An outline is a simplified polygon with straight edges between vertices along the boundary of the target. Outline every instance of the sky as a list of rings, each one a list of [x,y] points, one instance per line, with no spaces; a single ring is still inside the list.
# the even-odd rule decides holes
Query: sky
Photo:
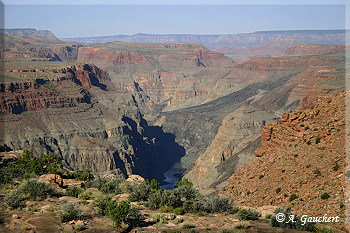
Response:
[[[18,0],[3,0],[5,7],[4,18],[5,28],[32,28],[52,31],[58,38],[116,35],[130,35],[138,33],[163,34],[226,34],[245,33],[257,31],[276,30],[311,30],[344,29],[346,19],[344,2],[339,0],[328,1],[324,0],[303,0],[307,5],[297,1],[257,1],[238,1],[220,0],[214,1],[206,0],[199,2],[195,0],[187,1],[142,1],[134,0],[126,2],[106,0],[96,1],[88,0],[79,5],[83,1],[75,0],[48,1],[44,2],[39,0],[30,1]]]

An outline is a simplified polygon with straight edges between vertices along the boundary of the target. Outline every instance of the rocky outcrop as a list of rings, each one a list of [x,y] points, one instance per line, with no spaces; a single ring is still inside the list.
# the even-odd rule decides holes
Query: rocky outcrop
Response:
[[[344,223],[344,207],[345,201],[344,197],[345,177],[345,92],[341,90],[339,94],[328,95],[326,101],[318,102],[310,108],[283,114],[281,119],[265,126],[261,136],[261,146],[255,152],[256,159],[249,165],[245,165],[234,173],[229,180],[229,184],[222,192],[231,197],[238,203],[245,206],[280,205],[289,206],[300,214],[307,214],[313,216],[322,216],[326,214],[330,216],[340,216],[341,222]],[[289,198],[292,194],[296,195],[296,199]],[[330,197],[322,197],[326,192]]]
[[[344,49],[345,47],[346,46],[328,45],[330,46],[312,45],[297,45],[289,48],[285,51],[285,55],[290,56],[296,56],[315,55],[330,54],[345,50]]]
[[[110,82],[107,72],[101,70],[93,65],[83,64],[85,65],[76,65],[57,70],[41,70],[37,69],[31,70],[11,70],[11,72],[24,72],[28,74],[33,73],[49,74],[54,73],[62,74],[61,78],[49,79],[34,79],[33,81],[12,83],[4,83],[0,84],[0,91],[2,94],[2,101],[0,105],[0,113],[11,113],[18,114],[27,111],[31,111],[50,108],[63,108],[76,106],[77,103],[91,103],[91,95],[85,88],[90,88],[94,85],[103,89],[107,86],[101,82]],[[79,86],[69,86],[71,80]]]

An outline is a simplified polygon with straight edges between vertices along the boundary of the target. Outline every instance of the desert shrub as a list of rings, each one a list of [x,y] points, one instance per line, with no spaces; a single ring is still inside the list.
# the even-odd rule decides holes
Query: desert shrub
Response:
[[[141,183],[138,184],[138,183],[131,184],[128,188],[129,198],[130,201],[147,201],[151,192],[151,189],[150,184],[148,180],[146,180]]]
[[[162,214],[155,214],[152,216],[152,220],[156,222],[162,222],[166,221],[166,217]]]
[[[317,167],[314,172],[314,174],[320,175],[321,173],[319,169]]]
[[[330,196],[326,191],[325,194],[324,192],[321,196],[321,199],[324,200],[328,199]]]
[[[70,196],[78,198],[79,194],[81,194],[84,190],[82,188],[74,186],[70,187],[69,187],[65,190],[65,194],[68,196]]]
[[[281,192],[281,188],[280,187],[275,190],[276,194],[280,193]]]
[[[150,183],[150,189],[153,190],[158,190],[159,188],[159,182],[157,180],[153,179],[152,179]]]
[[[306,144],[309,145],[311,144],[311,141],[307,141]]]
[[[181,197],[177,195],[176,194],[174,190],[164,190],[162,193],[162,201],[161,205],[164,206],[171,206],[177,208],[177,207],[181,207],[182,205]]]
[[[182,229],[188,229],[195,228],[195,225],[193,223],[189,222],[183,222],[181,226]]]
[[[107,216],[113,221],[113,225],[119,227],[123,221],[124,222],[125,222],[129,213],[130,207],[130,203],[126,201],[121,201],[119,204],[115,201],[110,201],[109,203],[108,201],[107,212]]]
[[[130,206],[128,216],[127,214],[127,219],[142,220],[144,217],[142,213],[141,215],[140,208],[139,206],[138,206]]]
[[[261,179],[265,176],[261,174],[260,174],[259,177],[259,179]]]
[[[100,191],[104,193],[109,194],[107,193],[119,194],[121,193],[121,189],[119,187],[119,183],[121,183],[117,180],[113,179],[113,180],[107,182],[101,186]]]
[[[270,214],[266,214],[265,217],[265,219],[271,219],[272,215]]]
[[[173,212],[175,215],[180,215],[184,214],[184,210],[180,207],[178,207],[174,209]]]
[[[91,192],[83,192],[79,194],[78,197],[79,199],[88,200],[91,198],[92,194]]]
[[[227,227],[223,228],[220,230],[220,233],[235,233],[238,231],[234,228],[225,228]]]
[[[73,204],[68,202],[68,203],[63,206],[62,210],[58,211],[57,215],[60,221],[63,222],[67,222],[73,220],[75,220],[79,218],[80,210],[76,208]]]
[[[336,171],[339,169],[339,165],[337,163],[333,166],[333,170]]]
[[[182,223],[184,220],[180,217],[176,217],[174,221],[178,223]]]
[[[196,199],[199,195],[199,194],[198,190],[197,190],[191,186],[187,185],[181,185],[174,189],[175,194],[181,198],[181,199],[186,200],[192,200]]]
[[[76,179],[74,180],[85,181],[89,182],[89,181],[94,179],[94,176],[91,174],[90,169],[91,168],[87,168],[82,171],[76,171],[71,175]]]
[[[298,198],[298,196],[294,193],[289,196],[289,200],[290,202]]]
[[[246,229],[250,227],[250,225],[249,221],[241,221],[234,223],[234,228],[241,229]]]
[[[211,195],[213,196],[205,197],[203,200],[203,210],[209,213],[221,213],[234,212],[234,209],[232,201],[228,198],[221,196],[215,195]]]
[[[168,217],[169,220],[172,220],[176,219],[177,215],[176,217],[176,214],[172,213],[170,213]]]
[[[5,202],[8,207],[8,208],[13,209],[24,208],[25,206],[25,199],[22,193],[16,190],[9,192],[6,196],[4,200],[5,200]]]
[[[320,137],[316,137],[315,140],[315,144],[319,144],[320,142]]]
[[[99,214],[104,215],[108,214],[107,213],[107,207],[109,203],[110,201],[111,203],[111,197],[106,195],[101,195],[96,197],[93,203],[94,206],[98,208],[98,210]]]
[[[44,182],[40,182],[35,180],[29,180],[24,182],[16,189],[16,190],[26,196],[26,199],[35,200],[41,200],[49,196],[52,196],[57,195],[57,194],[53,188],[49,186],[47,186]]]
[[[260,213],[252,209],[240,209],[237,213],[237,218],[238,216],[239,220],[257,220],[261,215]]]
[[[188,213],[194,213],[198,212],[203,211],[203,206],[201,202],[200,201],[196,201],[188,200],[183,203],[183,210]]]
[[[87,188],[88,187],[92,187],[96,188],[100,190],[103,185],[109,181],[106,178],[98,176],[96,176],[95,178],[86,183]]]
[[[146,204],[149,208],[154,209],[156,209],[162,206],[167,207],[180,207],[182,206],[182,202],[180,196],[176,195],[175,191],[173,190],[165,190],[159,189],[159,190],[154,193],[153,193],[150,195]],[[164,211],[167,211],[167,209],[164,209]]]
[[[162,203],[162,192],[163,191],[159,190],[158,191],[150,195],[146,204],[150,209],[159,209],[157,208],[161,207]]]

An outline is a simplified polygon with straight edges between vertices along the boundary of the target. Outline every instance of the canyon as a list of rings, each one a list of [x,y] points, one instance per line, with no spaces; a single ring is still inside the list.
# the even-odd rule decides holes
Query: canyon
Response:
[[[228,189],[239,184],[244,185],[245,181],[238,181],[238,174],[248,174],[249,166],[253,166],[268,153],[257,157],[254,151],[266,151],[267,127],[281,118],[284,113],[310,107],[316,96],[333,96],[345,87],[345,56],[344,31],[303,31],[259,32],[235,35],[189,36],[174,35],[159,37],[143,34],[121,37],[105,37],[69,40],[65,41],[55,40],[48,32],[8,30],[5,35],[6,48],[2,50],[4,80],[0,84],[2,101],[0,105],[1,135],[1,149],[5,151],[14,150],[33,150],[34,154],[51,153],[59,155],[69,170],[82,170],[88,167],[97,174],[111,173],[126,176],[137,174],[149,179],[154,178],[162,182],[165,173],[170,171],[177,176],[185,176],[202,192],[206,194]],[[239,186],[239,194],[226,192],[239,202],[246,205],[276,204],[264,201],[260,203],[238,198],[244,191],[254,193],[255,186],[248,190]],[[176,39],[176,43],[169,43],[170,39]],[[338,131],[337,138],[344,131]],[[106,42],[91,44],[80,43]]]

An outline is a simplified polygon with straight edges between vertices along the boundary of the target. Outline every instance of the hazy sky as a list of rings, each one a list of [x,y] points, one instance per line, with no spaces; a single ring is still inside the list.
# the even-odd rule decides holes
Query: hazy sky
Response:
[[[129,35],[139,33],[176,34],[180,33],[191,34],[227,34],[268,30],[298,30],[341,29],[345,29],[345,6],[339,1],[333,1],[336,5],[328,5],[324,0],[322,5],[295,5],[295,1],[284,1],[285,4],[245,5],[239,5],[234,1],[225,0],[213,5],[213,3],[204,5],[194,1],[192,5],[160,5],[156,3],[142,6],[138,3],[130,5],[111,4],[110,0],[103,4],[93,5],[94,1],[85,1],[85,5],[60,5],[69,3],[61,0],[59,5],[42,5],[39,0],[30,5],[21,5],[30,1],[13,0],[11,1],[3,1],[5,5],[5,28],[27,28],[46,29],[51,31],[59,38],[67,37],[94,36],[124,34]],[[303,1],[311,4],[322,1]]]

